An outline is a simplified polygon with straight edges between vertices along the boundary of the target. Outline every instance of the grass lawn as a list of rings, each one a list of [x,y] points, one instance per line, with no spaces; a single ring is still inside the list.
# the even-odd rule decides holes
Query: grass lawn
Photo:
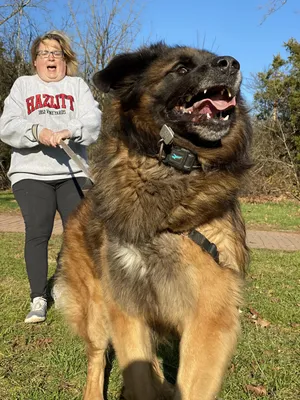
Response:
[[[243,202],[241,204],[241,209],[247,225],[247,228],[269,230],[291,230],[295,231],[300,230],[300,203],[292,201],[282,201],[280,202],[251,203]]]
[[[5,191],[0,191],[0,212],[15,212],[19,210],[19,207],[11,191],[9,190]]]
[[[282,201],[278,203],[274,202],[254,203],[249,203],[242,200],[241,207],[246,223],[248,229],[274,230],[293,231],[300,231],[300,203],[295,201]],[[0,213],[3,212],[14,213],[19,209],[17,204],[11,191],[0,191]]]
[[[245,303],[241,313],[242,333],[236,353],[232,360],[222,392],[218,399],[231,400],[256,399],[255,392],[261,392],[261,399],[295,400],[300,398],[300,375],[299,371],[300,349],[300,252],[286,253],[286,252],[252,251],[252,260],[245,291]],[[83,343],[71,334],[57,311],[53,307],[49,309],[47,321],[42,324],[26,325],[22,322],[29,308],[28,287],[23,258],[23,234],[0,233],[0,304],[0,399],[25,400],[81,400],[86,374],[86,361]],[[112,356],[108,361],[112,368],[108,389],[108,400],[118,400],[121,386],[121,378],[115,361]],[[50,245],[50,275],[54,269],[56,256],[60,243],[60,236],[52,238]],[[163,349],[163,354],[172,360],[172,348]],[[175,372],[175,363],[171,363],[169,370]]]

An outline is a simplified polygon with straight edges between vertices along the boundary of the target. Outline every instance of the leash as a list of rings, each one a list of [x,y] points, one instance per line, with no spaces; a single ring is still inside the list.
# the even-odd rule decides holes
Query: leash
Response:
[[[94,182],[89,171],[77,155],[70,147],[66,142],[62,140],[59,145],[65,152],[76,164],[84,173],[91,181],[94,185]]]

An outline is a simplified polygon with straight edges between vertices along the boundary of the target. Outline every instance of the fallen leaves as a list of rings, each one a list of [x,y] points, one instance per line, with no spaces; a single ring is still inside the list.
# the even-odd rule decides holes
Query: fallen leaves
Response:
[[[260,314],[254,309],[253,308],[249,308],[249,311],[250,315],[248,315],[249,320],[257,326],[259,326],[263,328],[266,328],[270,326],[271,324],[270,322],[262,318]]]
[[[21,336],[16,336],[11,345],[13,351],[14,350],[19,350],[22,348],[26,349],[33,348],[43,348],[47,347],[53,343],[53,339],[49,337],[46,337],[38,338],[32,341],[29,341],[27,337]]]
[[[37,347],[42,347],[40,348],[46,347],[53,343],[53,339],[51,338],[40,338],[35,341],[36,348]]]
[[[265,396],[267,395],[267,391],[265,387],[261,385],[255,386],[250,384],[245,386],[246,391],[247,391],[256,395],[257,396]]]

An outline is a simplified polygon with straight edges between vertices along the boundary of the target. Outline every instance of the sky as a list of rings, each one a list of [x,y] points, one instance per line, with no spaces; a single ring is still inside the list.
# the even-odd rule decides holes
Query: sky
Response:
[[[266,5],[275,0],[144,0],[132,0],[135,9],[140,11],[139,20],[141,29],[133,46],[137,47],[143,44],[162,40],[171,45],[186,45],[210,50],[218,55],[229,55],[234,57],[240,62],[243,79],[242,91],[250,106],[253,98],[253,90],[251,90],[252,76],[267,69],[272,62],[273,56],[279,53],[286,59],[286,54],[283,44],[293,37],[300,42],[300,0],[287,0],[286,4],[263,21],[268,9]],[[68,0],[48,0],[48,5],[52,10],[47,14],[53,24],[57,23],[59,29],[60,10],[67,8]],[[81,0],[72,0],[75,6],[86,7],[86,3]],[[101,4],[110,3],[111,0],[94,0],[95,4]],[[131,0],[115,0],[122,4]]]
[[[240,63],[243,76],[243,93],[247,101],[251,103],[252,95],[249,85],[252,80],[252,74],[263,71],[272,63],[273,56],[279,53],[286,59],[286,53],[282,44],[292,37],[300,42],[300,0],[288,0],[286,5],[270,16],[261,24],[268,8],[259,9],[271,0],[208,0],[204,1],[198,0],[145,0],[141,17],[142,28],[136,40],[137,46],[145,42],[154,42],[163,39],[167,44],[174,45],[178,44],[204,48],[220,55],[230,55],[236,58]]]

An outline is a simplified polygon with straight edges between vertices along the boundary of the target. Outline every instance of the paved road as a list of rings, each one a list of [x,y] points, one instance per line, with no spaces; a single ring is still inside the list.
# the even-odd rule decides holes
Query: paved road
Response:
[[[300,250],[300,233],[288,232],[260,231],[247,230],[247,242],[250,248],[269,249],[274,250],[276,249],[290,251],[295,251]],[[21,215],[17,214],[1,213],[0,216],[0,232],[24,232],[24,224]],[[55,219],[53,234],[61,234],[62,230],[62,226],[59,217]]]

